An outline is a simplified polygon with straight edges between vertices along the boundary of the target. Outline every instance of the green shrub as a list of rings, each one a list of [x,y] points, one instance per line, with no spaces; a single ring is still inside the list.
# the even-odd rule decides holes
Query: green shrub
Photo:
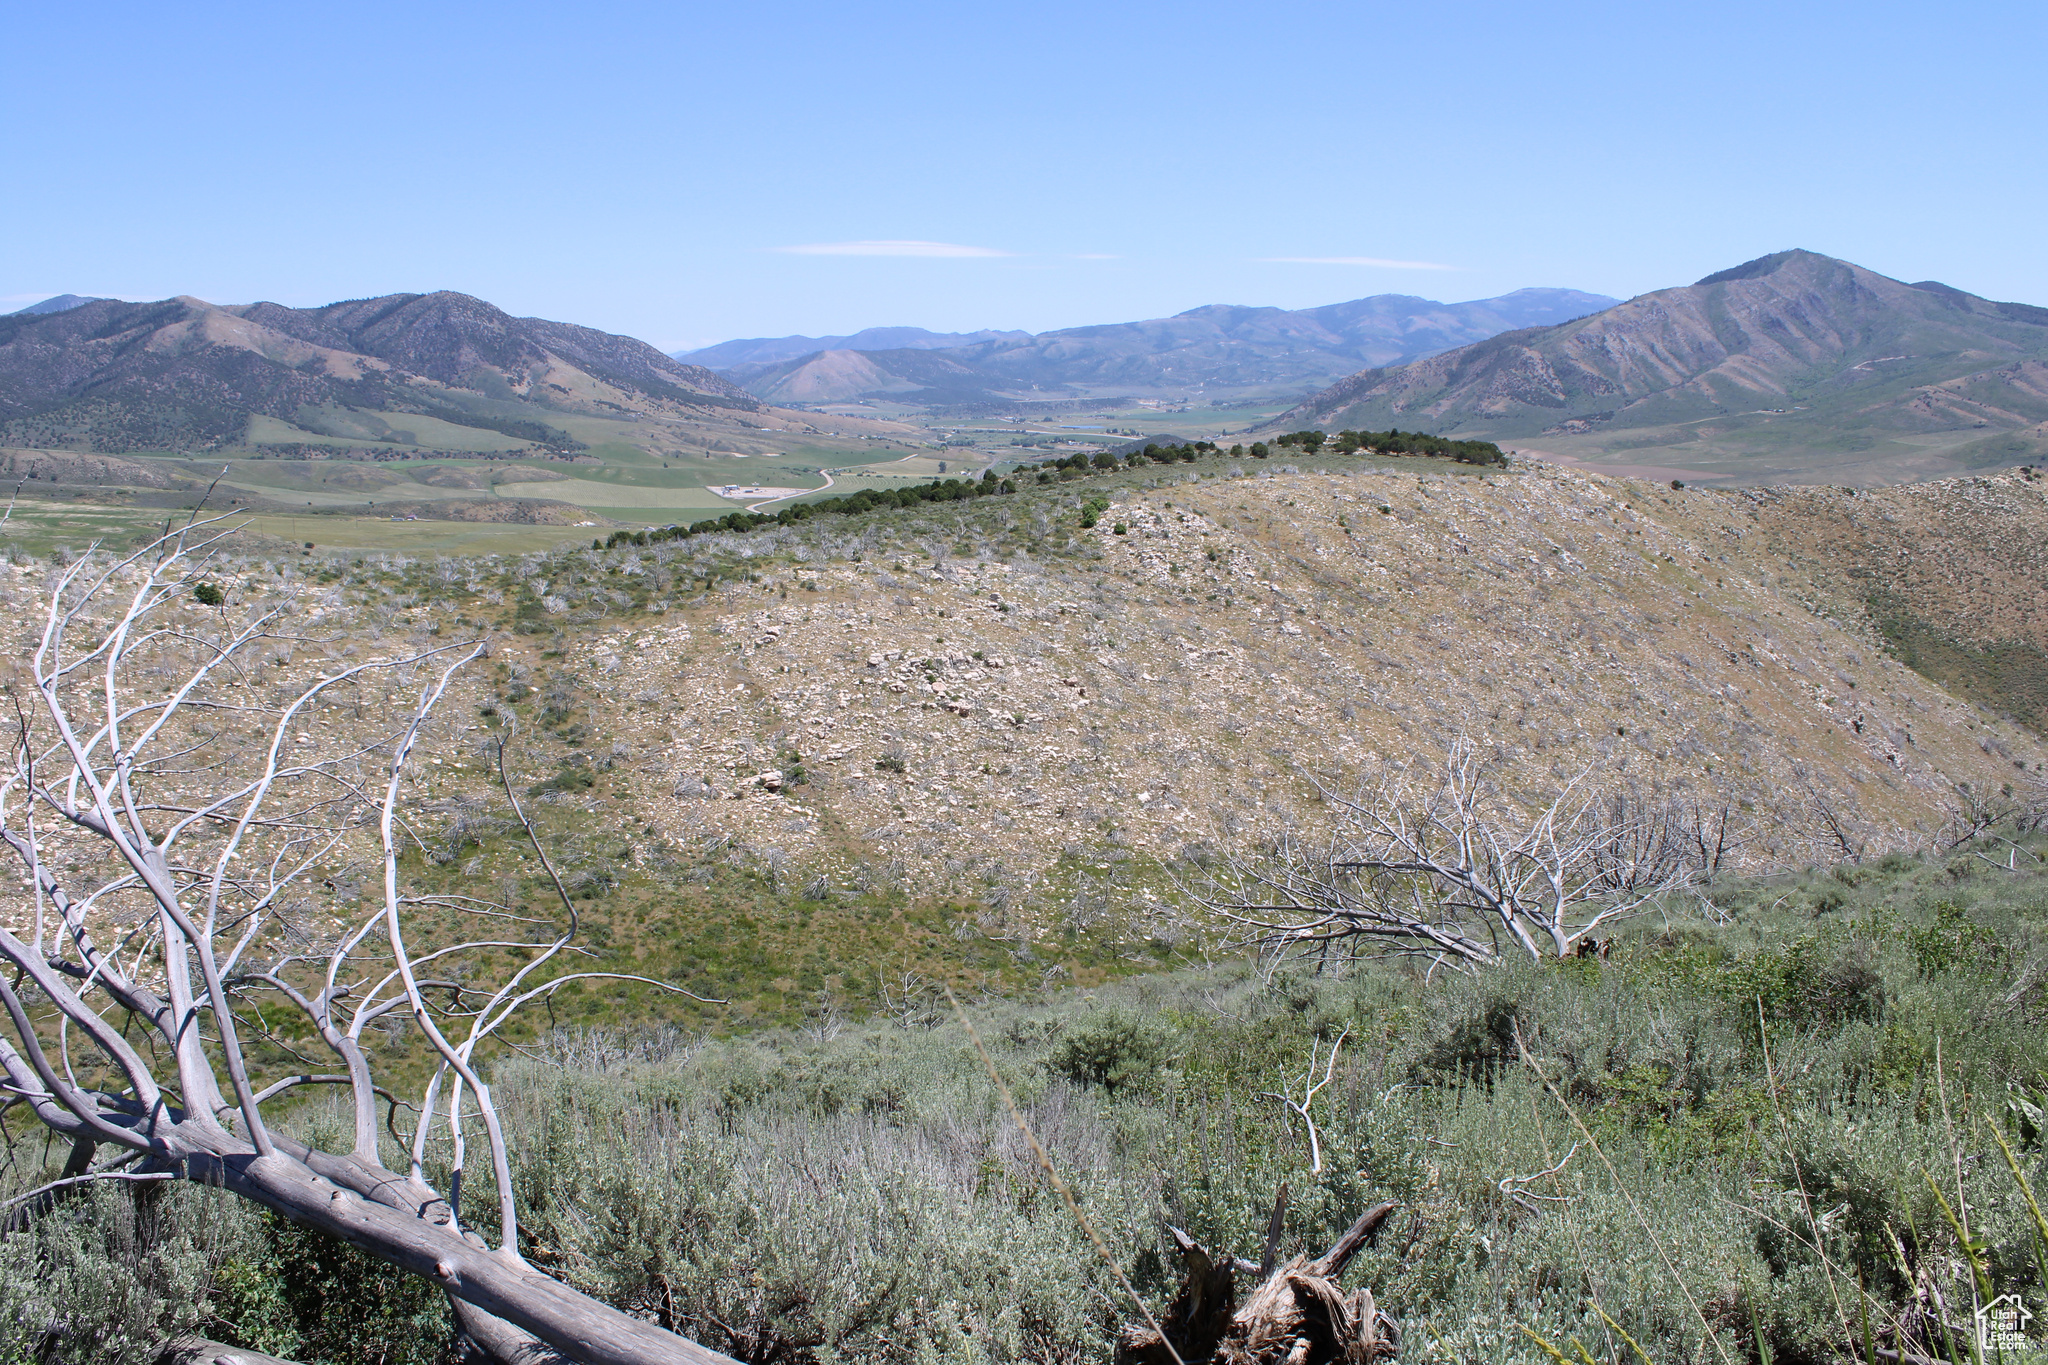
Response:
[[[1111,1095],[1157,1089],[1161,1072],[1171,1058],[1170,1041],[1156,1025],[1120,1011],[1111,1011],[1073,1026],[1045,1059],[1046,1070],[1076,1085],[1099,1087]]]
[[[206,1319],[205,1303],[223,1266],[258,1251],[255,1210],[238,1200],[191,1186],[96,1185],[82,1189],[0,1238],[0,1360],[10,1365],[142,1365],[155,1359],[162,1339],[199,1329]]]
[[[742,1042],[682,1074],[657,1064],[602,1077],[537,1067],[522,1071],[509,1107],[526,1153],[520,1195],[541,1262],[584,1287],[744,1360],[919,1362],[950,1360],[1100,1360],[1115,1319],[1101,1307],[1114,1289],[1058,1200],[1047,1196],[1010,1123],[958,1067],[957,1039],[897,1033],[894,1058],[861,1047],[828,1060],[799,1053],[784,1063]],[[1120,1245],[1154,1236],[1143,1200],[1119,1204],[1104,1182],[1076,1174],[1098,1222]],[[1033,1108],[1032,1119],[1049,1141],[1107,1146],[1107,1136],[1085,1116]]]
[[[1966,910],[1952,900],[1941,900],[1934,905],[1935,919],[1933,923],[1913,927],[1906,933],[1921,976],[1930,978],[1948,975],[1966,964],[1982,966],[1985,955],[1996,954],[2000,947],[1998,936],[1989,929],[1971,921]]]
[[[527,790],[529,795],[540,795],[550,793],[573,793],[588,790],[595,785],[595,775],[588,766],[579,764],[569,766],[551,777],[530,785]]]
[[[1487,999],[1434,1043],[1415,1065],[1414,1076],[1439,1081],[1492,1081],[1503,1067],[1520,1065],[1515,1039],[1519,1023],[1517,1002],[1497,996]]]
[[[1925,1307],[1971,1302],[1971,1266],[2042,1314],[2047,1250],[1994,1138],[2006,1139],[2037,1194],[2048,1189],[2048,1031],[2036,993],[2048,944],[2043,875],[2029,868],[1955,885],[1940,863],[1917,859],[1830,876],[1716,881],[1712,917],[1671,916],[1620,935],[1611,958],[1519,964],[1474,976],[1334,962],[1319,976],[1238,963],[975,1007],[979,1036],[1122,1269],[1157,1308],[1176,1278],[1161,1228],[1179,1225],[1216,1250],[1257,1257],[1280,1182],[1290,1189],[1279,1254],[1319,1253],[1362,1208],[1386,1198],[1404,1207],[1351,1271],[1404,1326],[1403,1360],[1544,1363],[1525,1327],[1554,1342],[1608,1342],[1605,1311],[1657,1362],[1860,1359],[1840,1322],[1866,1288],[1881,1348],[1949,1359]],[[903,1009],[900,991],[875,1018],[798,1036],[762,1030],[725,1036],[555,1034],[498,1067],[530,1256],[582,1287],[747,1360],[803,1365],[1107,1361],[1123,1309],[1114,1283],[1045,1180],[946,1007]],[[137,1239],[95,1204],[93,1216],[1,1242],[0,1297],[15,1325],[83,1293],[74,1335],[108,1349],[49,1358],[125,1360],[120,1342],[208,1318],[324,1352],[306,1313],[342,1319],[360,1302],[370,1329],[332,1365],[371,1365],[415,1302],[242,1210],[215,1226]],[[1297,1112],[1272,1098],[1327,1076],[1313,1103],[1321,1170]],[[562,1016],[602,1015],[604,991],[563,991]],[[50,1257],[55,1238],[84,1233],[94,1257]],[[1971,1219],[1964,1247],[1926,1182]],[[1813,901],[1832,891],[1843,900],[1816,929]],[[848,986],[832,1007],[857,1016],[862,999]],[[439,1340],[422,1305],[420,1342]]]
[[[335,1238],[261,1210],[261,1241],[220,1267],[211,1308],[218,1336],[231,1343],[312,1365],[353,1365],[375,1361],[379,1365],[431,1365],[443,1359],[454,1329],[445,1298],[432,1283],[377,1260]]]
[[[1868,947],[1833,938],[1803,937],[1781,949],[1763,952],[1724,970],[1714,988],[1739,1009],[1760,1007],[1768,1020],[1806,1027],[1837,1027],[1852,1020],[1874,1020],[1882,1014],[1885,1003],[1885,984],[1868,959]]]

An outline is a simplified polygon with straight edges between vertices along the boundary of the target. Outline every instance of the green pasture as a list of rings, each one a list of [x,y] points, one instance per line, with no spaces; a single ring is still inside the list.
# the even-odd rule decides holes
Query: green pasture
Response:
[[[152,531],[161,531],[170,513],[159,509],[127,508],[85,503],[69,504],[18,503],[0,529],[0,550],[41,556],[62,545],[80,549],[98,540],[119,546]]]
[[[390,443],[401,447],[466,452],[514,452],[534,449],[531,443],[490,431],[415,414],[383,414],[343,410],[321,424],[326,430],[307,429],[269,416],[252,415],[245,440],[253,447],[290,444],[360,447],[367,443]]]
[[[608,506],[642,510],[708,508],[715,507],[730,511],[732,504],[701,486],[637,486],[583,478],[539,483],[510,483],[499,486],[499,494],[512,497],[543,498],[571,503],[588,508]]]
[[[424,450],[390,461],[255,458],[235,453],[218,459],[139,452],[127,456],[203,484],[221,478],[215,501],[229,507],[237,494],[285,504],[303,503],[310,513],[360,509],[371,513],[380,504],[511,498],[539,499],[581,506],[599,516],[634,522],[681,520],[684,514],[731,510],[737,504],[710,491],[712,487],[735,484],[798,488],[825,493],[820,468],[885,470],[888,480],[925,481],[937,476],[938,462],[875,443],[850,443],[847,449],[797,441],[749,452],[663,452],[612,439],[590,446],[599,463],[519,459],[516,455],[491,459],[462,458]],[[425,481],[440,468],[473,476],[479,488]],[[946,460],[950,470],[973,461],[956,456]]]
[[[791,441],[773,454],[766,450],[748,454],[657,456],[635,447],[629,455],[614,446],[592,447],[605,461],[598,465],[576,465],[574,479],[527,482],[506,481],[495,490],[499,496],[539,498],[572,503],[604,516],[629,521],[681,520],[681,514],[709,509],[722,513],[740,504],[711,492],[715,486],[738,485],[801,488],[825,494],[819,469],[857,467],[859,474],[834,474],[839,483],[862,476],[921,481],[936,477],[937,461],[916,457],[905,460],[902,451],[864,444],[848,450]],[[963,462],[949,459],[949,468]]]

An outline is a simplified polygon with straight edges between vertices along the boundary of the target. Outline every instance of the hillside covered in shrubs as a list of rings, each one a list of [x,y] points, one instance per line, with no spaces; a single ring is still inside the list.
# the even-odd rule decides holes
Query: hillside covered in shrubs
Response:
[[[1319,1250],[1368,1205],[1400,1206],[1345,1276],[1399,1323],[1402,1360],[1627,1360],[1951,1359],[1971,1299],[2042,1292],[2028,1191],[2042,1187],[2042,747],[1986,671],[1967,701],[1889,644],[1898,622],[1949,623],[1950,666],[1971,639],[2033,640],[2041,497],[2031,481],[1993,478],[1920,490],[1703,493],[1435,458],[1334,452],[1327,441],[1282,463],[1187,446],[1045,467],[845,512],[496,560],[280,557],[226,542],[166,605],[173,654],[240,612],[279,623],[234,679],[232,722],[201,714],[190,735],[214,766],[260,761],[269,740],[248,722],[311,678],[334,686],[286,732],[299,760],[381,753],[406,689],[355,671],[414,650],[479,651],[451,676],[409,777],[393,882],[433,933],[457,898],[485,896],[519,920],[574,920],[579,963],[620,975],[546,991],[486,1063],[510,1135],[521,1254],[600,1300],[749,1362],[1108,1361],[1136,1309],[1040,1172],[944,994],[951,987],[1116,1266],[1156,1311],[1179,1283],[1169,1228],[1256,1263],[1283,1182],[1278,1254]],[[1558,960],[1274,961],[1197,893],[1215,871],[1322,845],[1347,793],[1429,770],[1447,747],[1480,756],[1500,793],[1537,805],[1582,779],[1666,833],[1715,839],[1648,911]],[[56,1185],[77,1155],[9,1104],[9,1231],[0,1240],[0,1361],[148,1360],[189,1332],[304,1362],[439,1361],[451,1333],[439,1291],[211,1189],[171,1183]],[[373,825],[355,815],[290,907],[291,951],[324,952],[381,877]],[[83,561],[13,554],[0,587],[28,659],[52,576]],[[266,1077],[314,1074],[320,1044],[251,1006],[249,1052]],[[495,934],[442,964],[451,1007],[534,959]],[[381,1015],[365,1038],[395,1097],[432,1068],[403,1013]],[[349,1127],[331,1098],[273,1099],[279,1127],[331,1152]],[[388,1100],[369,1139],[402,1172],[413,1101]],[[71,832],[42,829],[45,867],[81,871]],[[451,1148],[429,1144],[420,1170],[445,1189]],[[130,690],[149,705],[167,675],[145,660]],[[40,903],[17,871],[12,904]]]
[[[1955,1333],[1974,1305],[2013,1292],[2039,1312],[2048,1242],[2038,1203],[2048,1188],[2048,839],[2006,827],[1942,852],[1716,884],[1631,924],[1596,956],[1449,978],[1395,965],[1311,971],[1235,963],[967,1007],[1011,1089],[1130,1281],[1159,1308],[1176,1282],[1165,1227],[1255,1260],[1280,1186],[1288,1187],[1281,1255],[1320,1249],[1371,1201],[1401,1206],[1350,1272],[1400,1324],[1402,1361],[1541,1362],[1582,1342],[1595,1359],[1710,1360],[1973,1359]],[[803,1030],[735,1034],[567,1029],[501,1067],[532,1260],[593,1292],[748,1361],[1105,1361],[1130,1307],[1032,1161],[951,1008],[927,981],[862,1019],[821,1018]],[[85,1192],[0,1240],[0,1360],[144,1362],[162,1337],[190,1331],[309,1362],[440,1361],[449,1329],[437,1299],[403,1277],[201,1188],[144,1187]],[[1283,1102],[1327,1064],[1329,1080],[1308,1105],[1322,1160],[1315,1170],[1303,1118]],[[313,1101],[296,1124],[314,1142],[339,1139],[346,1115]],[[36,1159],[17,1147],[13,1180],[32,1181]]]

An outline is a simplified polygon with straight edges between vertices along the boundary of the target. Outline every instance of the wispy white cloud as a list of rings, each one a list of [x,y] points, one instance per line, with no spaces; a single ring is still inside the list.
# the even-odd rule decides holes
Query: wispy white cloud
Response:
[[[1364,257],[1342,256],[1338,257],[1292,257],[1256,258],[1262,262],[1352,266],[1388,269],[1450,271],[1460,269],[1455,266],[1437,263]]]
[[[875,240],[808,244],[769,248],[774,251],[786,254],[834,256],[948,258],[982,258],[1011,256],[1015,253],[993,248],[932,241],[910,240]]]

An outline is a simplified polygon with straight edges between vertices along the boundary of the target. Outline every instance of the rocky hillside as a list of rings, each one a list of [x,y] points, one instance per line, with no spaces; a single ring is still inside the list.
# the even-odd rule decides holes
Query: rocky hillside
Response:
[[[1326,828],[1320,783],[1342,786],[1398,766],[1426,774],[1454,739],[1470,740],[1531,801],[1585,770],[1602,787],[1731,817],[1740,862],[1803,862],[1926,844],[1969,803],[2039,788],[2048,748],[1982,668],[1951,690],[1927,664],[1936,645],[1975,659],[2048,647],[2048,622],[2027,585],[2048,551],[2048,491],[2009,475],[1856,495],[1836,490],[1695,491],[1523,465],[1505,473],[1352,457],[1304,471],[1228,460],[1037,487],[1010,496],[514,561],[245,559],[220,566],[232,605],[299,593],[303,612],[257,680],[488,632],[493,654],[465,672],[427,739],[416,884],[450,890],[535,877],[486,762],[509,735],[511,775],[542,814],[558,870],[589,904],[599,947],[633,954],[655,973],[713,972],[718,991],[783,1017],[821,993],[874,993],[875,974],[963,968],[1010,980],[1052,965],[1093,972],[1190,948],[1189,862]],[[396,713],[387,691],[324,709],[296,742],[350,749]],[[0,585],[0,604],[26,605],[49,569],[23,562]],[[1088,498],[1109,503],[1091,528],[1078,525]]]
[[[1956,694],[2026,720],[2035,730],[2048,735],[2048,606],[2040,587],[2048,578],[2048,545],[2040,535],[2041,475],[2031,471],[1955,479],[1870,491],[1825,487],[1756,489],[1742,496],[1759,508],[1758,527],[1772,556],[1785,556],[1800,598],[1830,617],[1863,622],[1898,657]]]
[[[98,299],[56,312],[0,317],[0,444],[106,451],[233,448],[247,440],[252,418],[275,419],[290,434],[395,441],[419,425],[406,415],[497,436],[499,449],[574,448],[556,414],[729,416],[759,410],[758,402],[707,369],[678,363],[642,342],[570,324],[514,317],[465,294],[394,295],[301,310],[268,303],[223,308],[188,296],[141,305]]]
[[[1512,332],[1408,365],[1362,371],[1326,389],[1276,421],[1274,429],[1418,427],[1435,433],[1480,436],[1587,458],[1684,466],[1698,476],[1759,480],[1788,470],[1825,477],[1830,470],[1852,473],[1858,484],[2020,462],[2048,446],[2048,309],[1986,300],[1935,282],[1906,284],[1813,252],[1789,251],[1758,259],[1686,287],[1658,291],[1563,325]]]
[[[2020,780],[2048,755],[2037,736],[1953,696],[1893,658],[1866,613],[1834,612],[1814,581],[1854,567],[1820,559],[1812,509],[1774,498],[1678,492],[1539,469],[1508,478],[1306,474],[1153,490],[1118,499],[1086,539],[1098,558],[1082,565],[921,556],[793,566],[772,585],[579,642],[572,654],[592,685],[624,699],[611,726],[652,737],[643,772],[630,781],[633,805],[679,838],[729,837],[807,864],[898,862],[927,883],[1072,897],[1147,864],[1317,820],[1312,774],[1343,781],[1388,762],[1428,762],[1459,734],[1503,758],[1516,783],[1538,791],[1590,763],[1616,779],[1753,811],[1757,855],[1815,857],[1820,807],[1852,809],[1859,837],[1876,845],[1903,843],[1941,822],[1962,781],[1981,791]],[[2034,552],[2048,542],[2048,499],[2015,479],[1997,490],[2024,520]],[[787,752],[801,753],[808,785],[785,785]]]

